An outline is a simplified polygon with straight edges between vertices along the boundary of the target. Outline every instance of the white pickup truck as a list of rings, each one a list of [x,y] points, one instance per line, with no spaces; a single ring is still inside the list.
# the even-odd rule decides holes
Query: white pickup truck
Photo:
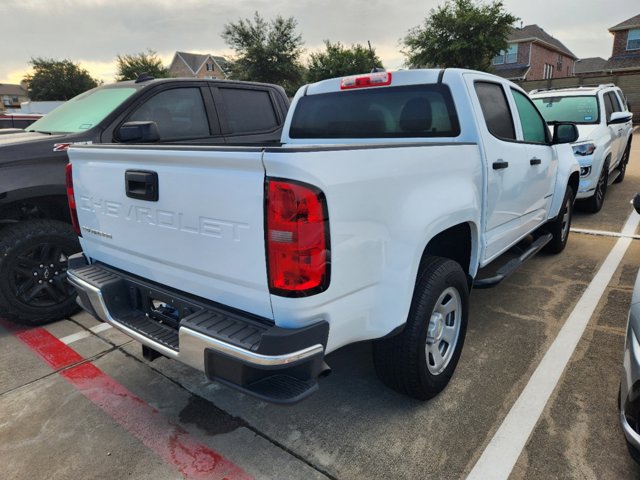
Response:
[[[209,377],[268,401],[293,404],[317,390],[317,378],[326,372],[325,355],[347,344],[372,339],[375,369],[386,385],[418,399],[428,399],[443,389],[450,380],[462,349],[467,324],[469,288],[494,285],[542,247],[557,254],[566,244],[580,171],[569,143],[578,139],[574,124],[555,124],[553,135],[528,96],[514,84],[489,74],[459,69],[378,72],[302,86],[294,98],[284,126],[281,147],[254,147],[90,145],[69,149],[68,190],[72,215],[76,217],[84,253],[70,258],[68,276],[86,310],[141,342],[145,358],[163,355],[202,370]],[[520,250],[485,276],[478,271],[514,248]]]

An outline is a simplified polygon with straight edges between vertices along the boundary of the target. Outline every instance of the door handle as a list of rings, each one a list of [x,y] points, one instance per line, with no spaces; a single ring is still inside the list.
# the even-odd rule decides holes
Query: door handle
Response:
[[[158,201],[159,196],[158,187],[158,176],[156,172],[148,171],[127,170],[125,173],[125,188],[127,197],[137,199],[151,201]]]
[[[537,158],[533,157],[535,158],[530,159],[530,165],[540,165],[542,163],[541,159]]]
[[[494,170],[508,168],[509,164],[509,163],[500,159],[499,160],[493,163],[492,166]]]

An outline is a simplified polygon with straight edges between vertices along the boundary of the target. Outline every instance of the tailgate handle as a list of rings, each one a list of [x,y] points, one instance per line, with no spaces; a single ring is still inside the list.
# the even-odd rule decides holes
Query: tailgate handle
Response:
[[[137,199],[151,201],[158,201],[159,196],[158,187],[158,176],[156,172],[149,171],[127,170],[125,173],[125,185],[127,197]]]

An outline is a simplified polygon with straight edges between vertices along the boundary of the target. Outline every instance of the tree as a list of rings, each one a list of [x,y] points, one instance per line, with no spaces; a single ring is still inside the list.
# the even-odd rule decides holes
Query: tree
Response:
[[[300,61],[303,43],[301,37],[296,31],[297,23],[293,17],[285,18],[278,15],[274,20],[267,22],[256,11],[253,19],[241,19],[236,23],[230,23],[225,25],[221,36],[230,47],[235,50],[236,57],[232,59],[230,66],[230,76],[235,79],[257,81],[278,84],[282,85],[291,96],[303,82],[304,74],[304,68]]]
[[[155,51],[148,49],[146,53],[142,52],[137,54],[117,55],[117,70],[116,81],[133,80],[137,79],[140,74],[145,73],[155,78],[164,78],[168,77],[168,68],[163,65],[162,62]]]
[[[374,67],[379,67],[382,65],[381,61],[375,54],[375,50],[369,51],[369,49],[359,44],[353,45],[349,48],[345,47],[339,42],[332,44],[328,39],[325,43],[325,51],[311,54],[308,68],[307,77],[308,81],[313,82],[319,81],[324,79],[351,75],[368,72]]]
[[[502,1],[497,0],[489,4],[476,4],[471,0],[447,0],[445,4],[430,12],[423,25],[410,30],[403,42],[407,50],[402,52],[407,57],[406,64],[411,67],[462,67],[485,71],[490,69],[491,59],[503,49],[507,48],[506,40],[512,25],[518,18],[504,11]]]
[[[35,101],[68,100],[98,85],[98,81],[90,76],[88,72],[77,64],[67,59],[63,60],[57,60],[37,57],[30,60],[34,72],[23,77],[28,86],[28,92],[30,99]]]

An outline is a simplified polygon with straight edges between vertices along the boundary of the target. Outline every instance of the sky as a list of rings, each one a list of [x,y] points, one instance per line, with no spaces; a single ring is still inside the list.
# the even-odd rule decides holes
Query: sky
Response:
[[[394,70],[403,67],[401,40],[411,28],[421,25],[431,10],[442,4],[444,0],[405,0],[392,2],[375,0],[0,0],[3,21],[2,30],[2,58],[0,62],[0,83],[17,83],[32,69],[28,63],[32,57],[68,59],[78,63],[94,77],[109,83],[114,81],[116,70],[116,55],[133,54],[153,49],[168,66],[176,51],[232,56],[232,52],[220,36],[225,24],[252,17],[257,10],[265,19],[273,19],[278,15],[295,18],[303,40],[306,54],[323,49],[324,39],[348,45],[370,41],[387,69]],[[639,0],[620,0],[610,3],[603,0],[503,0],[505,10],[520,18],[515,26],[536,24],[560,41],[579,58],[596,57],[608,58],[611,54],[613,36],[608,32],[609,28],[640,13]]]

